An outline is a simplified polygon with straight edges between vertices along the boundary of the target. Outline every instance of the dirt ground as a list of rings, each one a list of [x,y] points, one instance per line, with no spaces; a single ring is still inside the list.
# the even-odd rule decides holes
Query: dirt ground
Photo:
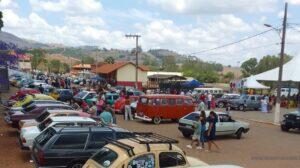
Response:
[[[300,168],[300,131],[287,132],[282,132],[278,126],[258,123],[254,122],[250,122],[250,130],[247,134],[243,135],[242,139],[238,140],[231,136],[218,137],[216,143],[220,146],[221,150],[220,152],[207,152],[194,149],[189,149],[185,146],[190,143],[190,140],[183,137],[177,128],[178,124],[170,122],[165,122],[159,125],[155,125],[139,121],[124,121],[122,116],[118,114],[117,119],[118,125],[133,131],[149,131],[158,133],[170,137],[174,138],[179,140],[179,146],[186,151],[187,155],[199,158],[199,159],[210,164],[231,164],[252,168],[280,168],[284,167],[295,168]],[[30,163],[30,152],[21,150],[19,147],[17,139],[18,135],[16,129],[12,128],[4,122],[3,117],[4,108],[0,108],[0,168],[33,168],[33,163]]]

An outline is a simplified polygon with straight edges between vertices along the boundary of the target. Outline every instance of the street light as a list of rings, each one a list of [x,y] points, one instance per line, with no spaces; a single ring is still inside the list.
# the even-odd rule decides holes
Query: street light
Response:
[[[282,78],[283,65],[284,59],[285,40],[286,30],[287,11],[287,9],[288,4],[286,3],[285,2],[285,7],[283,23],[282,32],[282,37],[280,36],[280,32],[279,30],[279,35],[281,39],[281,50],[280,54],[279,71],[277,85],[277,95],[275,109],[274,118],[274,122],[275,124],[279,124],[280,118],[280,112],[281,96]],[[267,27],[270,27],[277,31],[280,29],[277,29],[272,26],[268,24],[263,24]]]

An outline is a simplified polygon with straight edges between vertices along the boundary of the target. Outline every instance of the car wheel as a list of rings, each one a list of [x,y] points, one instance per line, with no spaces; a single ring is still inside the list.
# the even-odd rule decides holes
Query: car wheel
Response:
[[[182,135],[186,138],[190,138],[191,136],[191,134],[183,132],[182,131]]]
[[[73,163],[70,167],[69,165],[69,168],[82,168],[84,164],[81,162],[77,162]]]
[[[281,130],[285,132],[288,132],[290,128],[286,127],[288,126],[282,125],[281,126]]]
[[[241,111],[244,111],[245,108],[244,105],[241,105],[237,108]]]
[[[153,123],[157,125],[160,124],[161,120],[162,119],[158,116],[157,116],[153,118]]]
[[[240,128],[236,133],[236,137],[237,139],[241,139],[243,131],[243,128]]]
[[[220,108],[224,108],[224,106],[225,106],[223,102],[219,102],[221,103],[218,103],[218,107]]]

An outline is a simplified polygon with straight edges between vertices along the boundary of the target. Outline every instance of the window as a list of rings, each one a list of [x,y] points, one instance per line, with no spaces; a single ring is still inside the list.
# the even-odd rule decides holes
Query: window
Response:
[[[168,103],[168,99],[164,98],[162,99],[161,100],[161,104],[163,105],[167,105]]]
[[[250,97],[253,102],[255,100],[255,96],[252,96]]]
[[[108,148],[105,148],[105,147],[100,150],[93,156],[92,157],[91,159],[98,163],[99,164],[104,167],[110,167],[111,164],[112,166],[112,164],[118,157],[117,153],[112,150]]]
[[[129,137],[133,137],[135,135],[133,133],[129,132],[116,132],[116,139],[125,139]]]
[[[140,99],[140,102],[143,104],[147,104],[148,99],[144,97]]]
[[[52,122],[52,121],[49,117],[48,119],[38,125],[39,130],[42,131],[49,126]]]
[[[194,104],[193,103],[193,100],[191,99],[184,99],[184,103],[190,105]]]
[[[35,139],[38,144],[42,147],[51,139],[54,134],[55,136],[55,130],[53,128],[49,128],[36,137],[36,139]]]
[[[180,153],[174,152],[163,152],[159,154],[159,164],[161,168],[167,167],[171,167],[182,166],[186,165],[186,161],[184,157]]]
[[[175,105],[176,103],[176,101],[175,103],[176,99],[169,99],[169,105]]]
[[[194,121],[198,120],[200,115],[196,113],[192,113],[183,118],[185,119]]]
[[[146,155],[142,155],[135,158],[130,161],[127,168],[155,168],[155,159],[154,154],[144,154]]]
[[[68,116],[80,116],[79,113],[69,113]]]
[[[176,104],[178,105],[182,105],[183,103],[183,99],[176,99]]]
[[[90,99],[95,97],[96,95],[96,93],[91,93],[87,95],[85,99]]]
[[[75,96],[80,98],[81,98],[81,99],[88,93],[84,91],[85,92],[80,92]]]
[[[148,102],[149,105],[153,105],[153,101],[154,103],[153,99],[149,99]]]
[[[73,134],[71,135],[62,135],[58,138],[54,144],[53,143],[52,149],[84,149],[86,141],[88,134]]]
[[[106,145],[105,137],[106,138],[113,138],[113,136],[112,132],[100,132],[98,133],[99,132],[92,134],[89,145],[88,144],[88,149],[99,149]]]
[[[157,98],[155,99],[154,100],[153,105],[160,105],[162,103],[160,101],[162,100]]]
[[[38,122],[41,122],[45,120],[50,114],[49,112],[43,112],[42,114],[38,116],[35,120]]]
[[[231,122],[231,119],[229,115],[220,114],[219,116],[220,122]]]

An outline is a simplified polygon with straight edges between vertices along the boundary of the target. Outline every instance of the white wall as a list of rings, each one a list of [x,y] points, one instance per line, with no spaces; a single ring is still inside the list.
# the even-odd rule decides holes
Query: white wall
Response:
[[[134,65],[132,64],[128,64],[122,67],[117,70],[117,81],[126,82],[135,82],[135,73],[136,69]],[[145,71],[141,71],[139,68],[138,71],[138,81],[144,83],[142,84],[146,84],[148,79],[147,76],[147,72]]]

